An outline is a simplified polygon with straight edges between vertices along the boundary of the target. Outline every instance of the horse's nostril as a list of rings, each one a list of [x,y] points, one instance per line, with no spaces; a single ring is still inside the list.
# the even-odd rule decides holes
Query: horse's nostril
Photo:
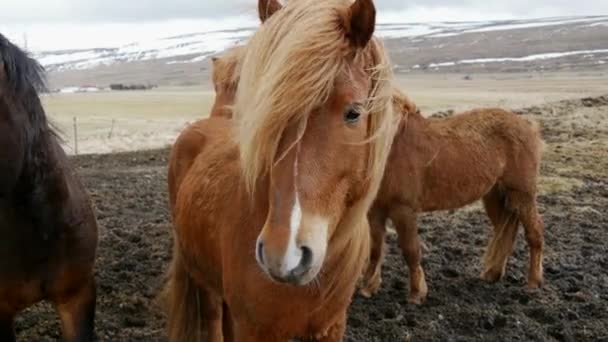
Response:
[[[299,268],[303,269],[307,269],[311,266],[313,259],[313,255],[312,250],[308,247],[304,246],[300,247],[300,248],[302,252],[302,255],[300,263]]]
[[[264,254],[263,247],[264,249],[264,244],[262,241],[258,241],[256,251],[257,251],[257,255],[258,261],[262,264],[264,264]]]

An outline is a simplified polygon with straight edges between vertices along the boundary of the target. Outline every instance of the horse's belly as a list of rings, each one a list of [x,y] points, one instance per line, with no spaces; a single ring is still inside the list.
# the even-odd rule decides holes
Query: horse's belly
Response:
[[[445,179],[442,183],[437,186],[430,186],[423,189],[424,196],[422,202],[421,211],[426,212],[430,211],[456,209],[470,204],[480,199],[487,194],[495,183],[495,180],[482,179],[471,177],[456,177],[453,179]]]

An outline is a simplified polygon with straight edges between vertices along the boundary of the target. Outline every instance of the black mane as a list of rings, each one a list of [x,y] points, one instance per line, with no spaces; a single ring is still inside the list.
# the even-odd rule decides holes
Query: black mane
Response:
[[[28,54],[12,43],[0,33],[0,63],[3,64],[3,71],[4,77],[0,77],[2,81],[4,88],[9,94],[15,98],[25,98],[32,89],[36,92],[47,92],[45,72],[44,69],[35,59],[31,58]]]
[[[48,121],[38,93],[47,90],[44,69],[37,61],[0,34],[0,90],[1,100],[10,105],[9,115],[19,120],[12,121],[19,124],[15,128],[22,132],[24,148],[23,165],[18,182],[15,189],[22,202],[27,203],[29,208],[34,208],[36,213],[43,212],[44,205],[34,205],[37,201],[46,197],[48,185],[54,182],[54,178],[59,176],[56,157],[58,138]]]

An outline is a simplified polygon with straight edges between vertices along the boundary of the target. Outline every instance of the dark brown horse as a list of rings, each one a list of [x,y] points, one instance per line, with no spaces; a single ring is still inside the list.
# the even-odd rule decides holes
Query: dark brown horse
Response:
[[[88,195],[69,162],[46,118],[38,93],[44,89],[43,67],[0,34],[0,287],[0,341],[15,341],[13,322],[15,315],[29,306],[42,300],[49,300],[54,304],[61,318],[64,341],[91,341],[94,334],[95,286],[93,269],[97,244],[97,225]]]

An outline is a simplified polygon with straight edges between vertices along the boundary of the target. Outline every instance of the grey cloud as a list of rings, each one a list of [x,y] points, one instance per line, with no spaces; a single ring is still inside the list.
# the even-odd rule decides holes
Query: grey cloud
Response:
[[[255,0],[54,0],[50,1],[32,0],[20,0],[3,4],[0,14],[0,22],[35,22],[39,21],[72,22],[116,22],[149,21],[163,19],[215,18],[255,12]],[[432,8],[438,6],[492,13],[502,13],[515,16],[540,16],[598,14],[608,14],[608,1],[604,0],[507,0],[391,0],[377,0],[376,5],[380,11],[405,10],[416,8]],[[445,18],[445,20],[458,20],[458,18]]]

